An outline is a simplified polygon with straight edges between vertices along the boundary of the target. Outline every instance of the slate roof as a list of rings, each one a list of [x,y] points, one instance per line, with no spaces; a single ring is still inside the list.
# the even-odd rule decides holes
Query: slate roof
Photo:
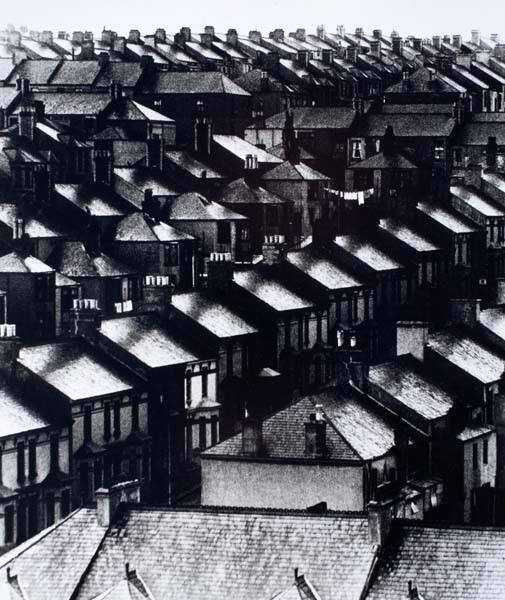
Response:
[[[429,335],[428,347],[430,348],[442,357],[483,384],[493,383],[499,380],[504,372],[504,361],[503,357],[482,344],[470,334],[461,328],[453,328]]]
[[[70,202],[85,213],[89,209],[91,216],[102,217],[119,217],[124,216],[125,212],[118,207],[118,198],[116,194],[106,187],[84,184],[57,183],[54,187],[55,192]]]
[[[214,169],[196,159],[186,152],[179,150],[167,150],[164,155],[172,162],[180,168],[186,171],[195,177],[202,178],[204,173],[206,179],[224,179],[223,175],[222,175]]]
[[[50,85],[73,85],[77,86],[84,85],[91,86],[96,79],[101,69],[97,60],[66,60],[62,62],[60,67],[51,79]]]
[[[453,398],[433,381],[424,370],[421,364],[408,354],[397,358],[391,362],[369,366],[369,381],[386,392],[407,408],[427,420],[434,420],[446,416],[453,405]]]
[[[380,220],[380,228],[387,232],[396,239],[417,252],[428,252],[440,250],[440,247],[433,242],[430,238],[423,233],[415,230],[411,226],[399,219],[393,217]]]
[[[46,273],[53,272],[53,269],[32,255],[24,256],[18,252],[14,251],[0,257],[0,272],[5,273]]]
[[[495,431],[495,427],[486,426],[466,426],[455,438],[463,442],[469,441],[492,433]]]
[[[273,180],[309,181],[330,181],[329,177],[315,170],[302,162],[296,163],[296,164],[289,161],[286,161],[281,164],[271,169],[262,175],[261,179],[266,181]]]
[[[0,557],[0,576],[3,581],[7,579],[6,571],[7,567],[15,574],[30,600],[52,600],[56,597],[62,600],[69,600],[83,573],[95,554],[107,530],[99,526],[94,509],[80,508],[65,519],[38,534]],[[42,581],[48,582],[41,586]]]
[[[224,75],[217,72],[158,72],[155,77],[153,84],[148,86],[151,92],[157,94],[224,94],[244,96],[249,96],[249,93],[244,90]]]
[[[295,129],[346,129],[350,128],[354,121],[356,114],[353,108],[347,107],[295,107],[293,110],[293,124]],[[266,128],[271,129],[284,129],[286,117],[285,112],[281,112],[266,119],[265,124]]]
[[[167,218],[170,220],[193,221],[239,220],[243,220],[247,218],[234,212],[228,208],[206,198],[202,195],[196,192],[189,192],[179,196],[172,201],[167,209]]]
[[[480,229],[458,213],[453,208],[442,206],[427,202],[420,202],[417,206],[417,210],[426,215],[442,226],[446,229],[456,234],[472,233],[480,231]]]
[[[288,287],[278,279],[258,270],[259,269],[234,272],[233,281],[240,287],[277,312],[282,312],[308,309],[315,307],[314,302],[303,297]]]
[[[335,237],[334,244],[353,256],[373,270],[378,272],[404,268],[402,264],[398,263],[395,259],[387,254],[373,243],[367,239],[357,235],[344,235]]]
[[[426,114],[444,114],[453,115],[453,105],[450,103],[437,103],[417,104],[419,103],[411,104],[397,104],[387,103],[381,105],[380,112],[384,114],[411,114],[415,113]]]
[[[153,196],[177,196],[179,193],[167,180],[164,176],[147,168],[133,167],[120,167],[114,169],[114,175],[133,185],[138,190],[145,192],[148,189],[152,190]],[[123,187],[121,192],[128,201],[134,204],[141,209],[141,203],[139,203],[135,196],[128,194],[127,190]]]
[[[116,242],[170,242],[195,239],[190,235],[182,232],[161,221],[156,221],[141,212],[135,212],[125,217],[117,224],[113,240]]]
[[[486,328],[499,337],[505,340],[505,310],[502,308],[490,308],[488,309],[481,310],[479,318],[479,322]]]
[[[69,277],[74,278],[90,277],[94,278],[101,277],[116,277],[136,274],[134,270],[115,259],[102,253],[98,255],[92,255],[88,253],[83,243],[79,241],[66,241],[50,255],[49,260],[59,272]]]
[[[455,140],[455,144],[486,146],[488,142],[489,137],[495,137],[498,145],[505,145],[505,122],[493,121],[495,122],[485,122],[482,120],[478,122],[467,122],[460,127]]]
[[[282,160],[286,160],[286,156],[285,149],[284,145],[282,143],[267,149],[267,151],[275,156],[282,159]],[[314,160],[316,157],[310,152],[302,146],[299,146],[300,154],[300,161]]]
[[[0,413],[2,417],[0,420],[0,438],[17,435],[26,432],[50,427],[51,423],[29,406],[26,398],[23,394],[20,389],[4,382],[0,382]]]
[[[100,334],[109,340],[149,368],[155,368],[186,364],[200,359],[179,337],[169,332],[155,316],[143,316],[125,317],[114,319],[104,320],[101,325]]]
[[[505,536],[505,530],[497,528],[459,527],[430,526],[425,524],[417,526],[412,523],[408,525],[397,526],[392,538],[378,564],[378,568],[366,600],[403,600],[407,597],[408,581],[412,581],[417,588],[420,595],[427,600],[497,600],[503,598],[503,566],[505,558],[503,543]]]
[[[20,352],[18,362],[31,372],[72,401],[78,401],[86,399],[122,393],[131,391],[135,385],[130,377],[126,377],[94,351],[82,342],[70,342],[43,344],[31,347],[23,347]]]
[[[228,338],[255,333],[257,333],[257,329],[249,323],[223,302],[205,293],[193,292],[182,294],[177,294],[172,297],[172,305],[183,314],[218,338]]]
[[[265,73],[260,69],[253,69],[234,80],[237,85],[238,85],[248,92],[253,93],[259,93],[264,92],[262,81],[262,73]],[[285,89],[284,85],[270,74],[267,75],[268,81],[268,92],[272,92],[276,91],[281,92]]]
[[[119,83],[125,88],[134,87],[138,84],[144,70],[143,65],[139,62],[125,62],[109,61],[102,69],[94,84],[94,88],[108,88],[112,82]]]
[[[264,420],[262,426],[262,437],[266,460],[270,459],[297,460],[307,460],[311,462],[345,461],[360,462],[360,457],[335,427],[327,426],[327,449],[328,453],[324,460],[318,459],[308,459],[305,454],[305,422],[309,421],[309,416],[314,413],[316,401],[313,397],[305,397]],[[240,433],[204,451],[204,456],[232,456],[238,458],[242,457],[242,434]],[[341,400],[336,394],[331,402],[337,402]]]
[[[466,204],[486,217],[505,217],[505,211],[490,198],[475,188],[470,186],[459,185],[459,186],[450,186],[450,193],[461,200]]]
[[[406,89],[403,81],[394,84],[385,90],[385,94],[393,94],[397,93],[402,94],[409,93],[407,94],[425,93],[430,92],[434,94],[447,93],[453,94],[466,91],[463,87],[435,70],[431,69],[431,78],[429,68],[420,68],[408,78],[408,89]],[[430,88],[430,81],[433,81],[433,83]]]
[[[243,161],[245,161],[247,155],[256,155],[259,163],[268,163],[273,165],[282,163],[282,160],[248,142],[242,138],[234,135],[220,135],[215,134],[213,137],[213,142],[229,152]]]
[[[130,509],[121,527],[111,530],[84,579],[75,600],[87,600],[124,578],[125,560],[136,568],[155,598],[183,597],[192,600],[206,600],[270,598],[292,584],[294,563],[314,583],[323,598],[340,598],[344,600],[358,600],[376,552],[369,544],[367,519],[363,516],[337,515],[325,516],[289,513],[224,510],[178,510],[162,509],[154,510]]]
[[[325,255],[313,247],[309,247],[302,250],[289,252],[287,256],[287,261],[315,281],[329,290],[345,289],[364,286],[365,283],[352,274],[330,257]]]
[[[28,98],[33,101],[38,101],[44,104],[45,115],[69,115],[73,116],[88,115],[92,116],[100,114],[111,103],[111,99],[109,95],[104,93],[82,92],[34,92],[29,94]],[[19,111],[19,107],[14,112],[16,115]]]
[[[481,177],[485,182],[490,184],[494,187],[505,193],[505,178],[501,175],[497,173],[487,172],[483,172]]]
[[[408,170],[417,169],[418,167],[407,158],[400,153],[396,153],[392,155],[385,155],[382,151],[376,154],[351,165],[349,169],[385,169]]]
[[[144,105],[129,98],[124,98],[119,102],[115,103],[111,108],[112,109],[107,115],[107,119],[112,121],[116,120],[141,121],[171,123],[175,123],[174,120]]]
[[[14,84],[19,77],[29,79],[31,85],[46,85],[53,74],[59,65],[61,61],[53,60],[30,60],[26,59],[17,65],[6,81],[11,84]]]
[[[35,218],[30,216],[24,216],[24,223],[25,231],[32,239],[43,238],[60,238],[65,236],[66,234],[47,221],[44,217],[40,218],[40,217]],[[18,207],[14,204],[4,203],[0,203],[0,221],[9,227],[14,230],[18,213]]]
[[[242,177],[229,183],[222,191],[219,197],[219,201],[225,204],[251,204],[274,205],[282,205],[287,203],[288,201],[261,187],[249,185]]]
[[[454,129],[456,124],[455,120],[452,116],[443,114],[368,114],[362,118],[356,129],[356,135],[360,135],[372,137],[382,137],[388,126],[392,126],[395,135],[402,138],[409,137],[433,137],[438,138],[450,136]]]
[[[11,87],[0,87],[0,108],[7,108],[20,96],[20,92],[16,89]],[[1,81],[1,75],[0,78]]]
[[[6,58],[0,58],[0,81],[4,81],[8,79],[11,73],[15,67],[14,66],[11,57]]]

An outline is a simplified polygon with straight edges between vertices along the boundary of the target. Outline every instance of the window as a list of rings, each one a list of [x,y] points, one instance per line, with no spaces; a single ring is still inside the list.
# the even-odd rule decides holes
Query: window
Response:
[[[50,300],[50,278],[46,275],[37,275],[35,282],[35,300],[43,302]]]
[[[217,240],[218,244],[231,244],[231,226],[229,222],[225,221],[219,221],[217,228]]]
[[[93,466],[93,470],[94,488],[95,491],[101,487],[102,483],[102,464],[101,460],[97,459],[94,462]]]
[[[14,542],[14,507],[11,505],[7,505],[4,512],[5,530],[5,543],[9,544]]]
[[[132,399],[132,431],[138,431],[139,427],[139,401],[138,397],[134,396]]]
[[[351,155],[352,159],[361,160],[362,158],[362,141],[358,139],[355,139],[351,141]]]
[[[201,375],[202,377],[202,397],[205,398],[208,396],[208,368],[203,366]]]
[[[28,476],[30,480],[35,479],[37,475],[36,464],[36,439],[30,439],[28,443]]]
[[[191,406],[192,400],[192,374],[191,370],[187,370],[189,371],[186,371],[186,403],[188,407]]]
[[[165,266],[170,267],[177,267],[179,264],[179,245],[176,243],[164,244],[164,260]]]
[[[70,499],[70,489],[66,489],[62,491],[61,498],[61,516],[62,518],[66,516],[70,513],[71,506]]]
[[[478,467],[478,445],[479,444],[475,443],[472,446],[472,460],[473,468],[475,471]]]
[[[46,495],[46,526],[49,526],[53,524],[55,520],[55,498],[53,492],[48,492]]]
[[[17,479],[18,483],[23,484],[25,480],[25,446],[23,442],[18,442],[17,447]]]
[[[92,416],[91,407],[92,406],[88,405],[84,407],[83,427],[84,431],[83,436],[84,434],[84,441],[87,442],[91,441],[92,425]]]
[[[437,160],[443,160],[445,157],[445,148],[443,140],[436,140],[434,146],[434,159]]]
[[[113,433],[114,439],[119,439],[121,435],[121,424],[120,420],[121,412],[121,402],[119,399],[114,402],[113,413],[114,425],[114,429]]]
[[[105,441],[109,441],[111,436],[111,409],[110,404],[111,403],[107,402],[104,405],[104,439]]]
[[[50,466],[51,472],[55,472],[59,471],[59,438],[57,434],[52,434],[50,438]]]
[[[488,440],[486,439],[484,440],[483,441],[483,464],[486,465],[488,464]]]

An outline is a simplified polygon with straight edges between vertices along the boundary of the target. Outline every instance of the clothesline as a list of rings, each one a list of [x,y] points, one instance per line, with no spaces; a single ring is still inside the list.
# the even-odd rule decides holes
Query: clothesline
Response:
[[[360,191],[349,192],[341,190],[336,190],[329,188],[325,188],[325,190],[334,195],[338,197],[346,200],[357,201],[359,205],[364,204],[366,199],[370,198],[374,193],[374,188],[369,189]]]

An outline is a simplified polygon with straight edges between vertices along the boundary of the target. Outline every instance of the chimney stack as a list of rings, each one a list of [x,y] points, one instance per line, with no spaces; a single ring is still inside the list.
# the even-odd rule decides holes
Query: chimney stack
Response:
[[[73,307],[70,313],[74,326],[74,335],[81,337],[94,338],[101,326],[102,312],[98,305],[98,301],[95,299],[87,299],[74,299],[73,303]]]
[[[490,35],[490,40],[494,43],[496,44],[499,43],[499,35],[498,33],[494,33]]]
[[[257,44],[261,44],[262,38],[261,32],[254,30],[249,32],[249,40]]]
[[[112,524],[120,504],[127,503],[131,503],[140,504],[140,483],[138,479],[125,482],[119,483],[108,489],[102,488],[96,490],[95,495],[97,507],[97,521],[100,526],[106,528]]]
[[[436,50],[440,50],[441,46],[441,37],[438,35],[434,35],[432,38],[432,45]]]
[[[399,36],[395,36],[392,40],[392,50],[396,55],[401,56],[402,56],[403,50],[403,39]]]
[[[464,298],[462,299],[449,299],[449,319],[451,323],[464,324],[471,327],[478,323],[480,315],[480,307],[481,299]]]
[[[263,447],[262,424],[260,420],[251,417],[246,414],[246,416],[242,424],[242,454],[249,456],[258,456],[262,453]]]
[[[377,29],[373,30],[373,37],[378,40],[381,40],[382,38],[382,30],[380,29]]]
[[[119,100],[123,97],[123,93],[122,86],[120,83],[116,82],[111,82],[110,87],[110,94],[111,100],[115,102]]]
[[[309,66],[310,54],[308,50],[301,50],[297,51],[297,63],[301,66],[306,69]]]
[[[18,132],[19,136],[24,137],[34,142],[37,116],[36,106],[32,103],[24,103],[20,109],[18,119]]]
[[[317,37],[320,39],[324,40],[326,37],[325,27],[323,25],[319,25],[317,28],[316,33]]]
[[[475,46],[480,46],[480,31],[475,29],[471,31],[471,40],[472,44],[477,45]]]
[[[315,407],[315,412],[309,415],[309,420],[305,422],[305,457],[313,459],[320,459],[325,457],[327,453],[326,432],[326,425],[327,425],[321,405],[317,404]]]
[[[368,505],[368,521],[370,542],[373,546],[377,546],[379,549],[383,548],[386,543],[390,533],[393,519],[393,500],[383,502],[371,501]]]
[[[167,317],[170,311],[171,300],[175,289],[174,285],[170,281],[169,276],[153,275],[145,275],[143,282],[143,300],[142,305],[145,310],[158,313],[162,317]]]
[[[412,355],[417,359],[422,362],[424,361],[424,350],[425,346],[428,342],[429,326],[428,322],[418,321],[398,321],[396,325],[396,352],[397,356],[408,354]]]
[[[374,40],[370,42],[370,54],[375,57],[378,58],[382,57],[381,56],[381,40],[377,39],[374,39]]]
[[[260,173],[258,167],[258,159],[257,155],[248,154],[245,158],[244,165],[244,178],[246,182],[253,187],[257,187],[259,183],[259,177]]]
[[[9,377],[14,376],[16,363],[22,344],[21,340],[17,335],[15,324],[6,324],[6,314],[0,315],[4,323],[0,325],[0,371],[4,376]]]
[[[358,57],[359,49],[357,46],[356,46],[350,45],[346,50],[346,57],[348,61],[356,65]]]
[[[207,264],[207,269],[206,288],[212,291],[228,291],[233,280],[233,263],[231,253],[211,252]]]
[[[199,156],[206,157],[210,155],[211,151],[212,134],[213,132],[212,121],[206,114],[204,102],[201,100],[197,100],[196,105],[196,113],[194,129],[194,150]]]
[[[453,35],[452,41],[452,45],[456,48],[461,49],[462,41],[462,36],[458,34],[457,35]]]
[[[287,253],[287,245],[284,235],[268,235],[270,236],[265,236],[262,248],[263,260],[263,264],[267,266],[273,266],[282,263],[286,257]]]
[[[158,42],[162,43],[166,43],[166,33],[165,29],[161,28],[157,28],[155,32],[154,37],[155,41]]]
[[[238,44],[238,35],[236,29],[229,29],[226,35],[226,40],[229,45],[236,47]]]

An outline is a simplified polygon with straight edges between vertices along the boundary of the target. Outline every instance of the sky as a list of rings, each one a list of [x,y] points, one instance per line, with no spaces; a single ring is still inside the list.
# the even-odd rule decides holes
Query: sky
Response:
[[[362,26],[367,32],[378,27],[388,34],[394,29],[405,35],[461,34],[469,39],[471,29],[479,29],[483,34],[498,33],[505,42],[505,0],[488,0],[481,2],[465,0],[327,0],[80,0],[2,0],[0,29],[11,23],[18,27],[22,25],[35,30],[90,30],[96,33],[107,27],[123,35],[133,28],[140,29],[142,34],[153,32],[156,28],[161,27],[172,33],[187,25],[195,33],[202,32],[205,25],[214,25],[218,33],[235,27],[242,35],[253,29],[258,29],[265,34],[278,26],[288,33],[302,26],[312,33],[320,23],[329,31],[335,31],[337,25],[343,24],[350,31]]]

